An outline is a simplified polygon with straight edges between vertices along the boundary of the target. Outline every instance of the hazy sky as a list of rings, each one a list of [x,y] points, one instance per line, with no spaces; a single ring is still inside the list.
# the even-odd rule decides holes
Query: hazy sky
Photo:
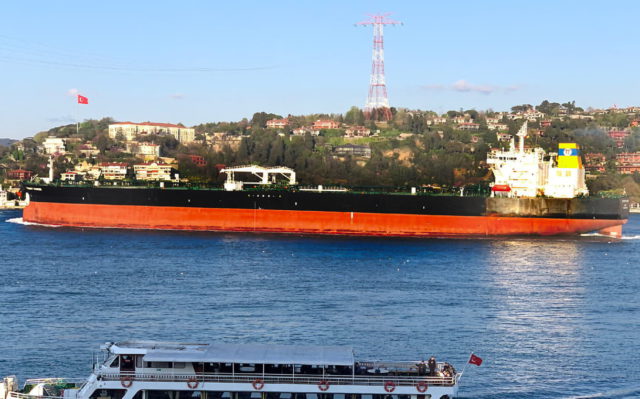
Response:
[[[148,121],[193,124],[205,122],[238,120],[260,110],[282,114],[345,113],[351,105],[365,105],[371,64],[372,28],[353,27],[369,13],[391,12],[404,26],[385,28],[386,77],[391,106],[438,110],[466,108],[504,110],[518,103],[538,104],[545,99],[562,102],[575,100],[579,106],[601,107],[639,105],[639,29],[640,1],[394,1],[131,1],[4,1],[0,7],[0,137],[20,138],[79,119],[109,116],[121,121]],[[90,105],[76,106],[75,91],[89,98]]]

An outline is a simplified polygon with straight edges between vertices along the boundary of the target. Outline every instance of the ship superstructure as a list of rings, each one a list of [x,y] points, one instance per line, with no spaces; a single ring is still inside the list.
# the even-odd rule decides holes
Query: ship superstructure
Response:
[[[453,398],[457,393],[460,374],[447,362],[407,361],[403,362],[359,361],[355,359],[352,348],[339,346],[302,346],[247,344],[205,344],[137,341],[104,344],[105,360],[95,364],[92,374],[82,383],[60,379],[28,380],[20,391],[14,378],[7,378],[0,387],[0,399],[241,399],[370,399],[388,397],[409,399],[428,398]]]
[[[526,120],[516,135],[519,141],[516,149],[515,138],[511,139],[509,150],[492,150],[488,156],[487,161],[493,172],[495,179],[492,189],[493,195],[523,198],[529,198],[541,196],[551,198],[575,198],[589,195],[585,180],[585,171],[582,165],[578,145],[574,143],[559,143],[559,153],[547,153],[541,148],[525,148],[524,141],[527,134],[527,124]]]

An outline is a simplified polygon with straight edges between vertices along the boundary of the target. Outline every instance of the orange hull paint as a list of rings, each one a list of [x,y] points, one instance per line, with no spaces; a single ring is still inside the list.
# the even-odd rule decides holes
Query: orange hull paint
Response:
[[[220,231],[237,231],[374,236],[482,236],[505,235],[563,235],[584,233],[622,225],[626,220],[565,219],[486,216],[454,216],[303,211],[203,208],[78,204],[33,202],[24,209],[23,219],[27,222],[75,227]]]

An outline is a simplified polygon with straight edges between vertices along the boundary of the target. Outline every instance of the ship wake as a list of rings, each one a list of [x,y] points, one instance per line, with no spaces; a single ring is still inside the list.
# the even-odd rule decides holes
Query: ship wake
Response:
[[[580,234],[581,237],[591,237],[606,238],[610,239],[615,237],[610,236],[610,235],[598,233],[583,233],[585,234]],[[634,235],[624,236],[624,235],[619,239],[624,240],[638,240],[640,239],[640,235]]]
[[[14,218],[8,219],[4,222],[18,224],[28,226],[53,227],[62,227],[57,225],[52,225],[37,223],[27,222],[23,220],[23,218],[19,217],[21,218]]]

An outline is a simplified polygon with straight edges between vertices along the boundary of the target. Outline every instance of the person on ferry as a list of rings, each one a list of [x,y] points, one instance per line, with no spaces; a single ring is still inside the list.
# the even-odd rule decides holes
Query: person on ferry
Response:
[[[428,361],[429,375],[430,376],[436,376],[436,372],[437,364],[436,358],[433,356],[431,356]]]
[[[417,364],[418,371],[418,375],[421,376],[426,376],[427,372],[427,366],[424,360],[421,361],[421,362]]]

